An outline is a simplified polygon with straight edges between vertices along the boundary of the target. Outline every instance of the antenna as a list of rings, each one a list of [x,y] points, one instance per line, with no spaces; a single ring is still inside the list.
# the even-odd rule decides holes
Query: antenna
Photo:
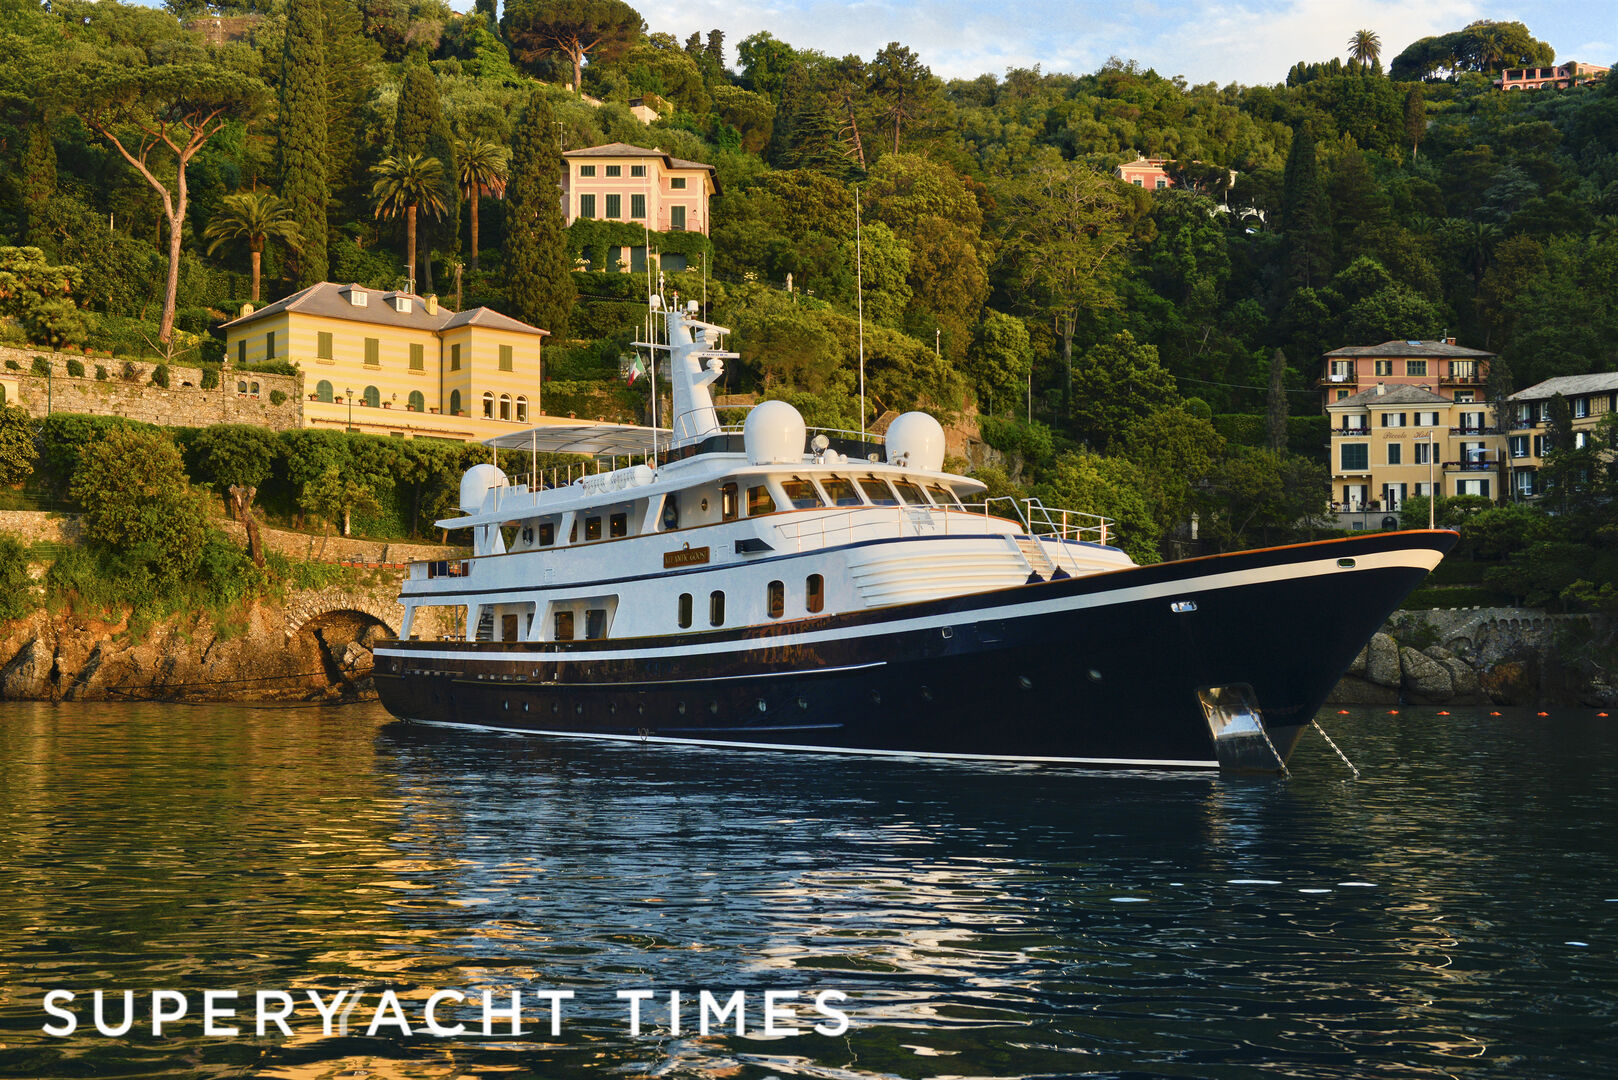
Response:
[[[856,267],[857,279],[856,286],[858,321],[859,361],[860,432],[863,441],[866,430],[865,377],[863,325],[862,253],[861,246],[861,222],[858,184],[854,184],[856,220]]]

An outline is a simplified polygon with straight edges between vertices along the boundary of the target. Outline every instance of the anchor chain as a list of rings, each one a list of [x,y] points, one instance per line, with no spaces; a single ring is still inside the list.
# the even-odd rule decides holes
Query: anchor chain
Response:
[[[1360,772],[1357,768],[1318,723],[1318,720],[1311,719],[1311,725],[1322,737],[1350,770],[1356,780],[1360,778]]]
[[[1290,772],[1285,761],[1274,746],[1264,724],[1261,721],[1258,725],[1258,729],[1266,745],[1276,760],[1279,768],[1279,773],[1282,778],[1290,778]]]

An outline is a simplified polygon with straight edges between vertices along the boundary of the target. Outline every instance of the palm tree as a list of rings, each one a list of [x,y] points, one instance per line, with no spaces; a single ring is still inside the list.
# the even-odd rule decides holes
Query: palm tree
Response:
[[[447,209],[443,166],[437,158],[413,153],[386,157],[370,170],[376,178],[370,195],[376,205],[375,214],[378,218],[393,219],[403,216],[406,222],[408,291],[414,292],[415,284],[418,210],[432,217],[441,217]]]
[[[1381,43],[1378,35],[1373,31],[1362,29],[1355,32],[1348,41],[1351,60],[1366,68],[1376,65],[1379,60]]]
[[[475,272],[478,266],[479,236],[479,198],[484,192],[502,199],[505,193],[509,163],[509,152],[504,146],[479,138],[454,143],[461,191],[468,198],[470,213],[470,269]]]
[[[206,251],[210,256],[227,241],[244,240],[248,245],[251,261],[251,302],[259,302],[262,256],[268,238],[283,240],[292,251],[301,251],[301,240],[298,226],[292,209],[277,196],[270,193],[244,192],[224,197],[221,209],[205,229],[203,235],[210,243]]]

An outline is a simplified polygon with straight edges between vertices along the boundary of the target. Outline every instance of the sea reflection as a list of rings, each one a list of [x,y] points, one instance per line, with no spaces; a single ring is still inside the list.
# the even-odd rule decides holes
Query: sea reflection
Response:
[[[1306,742],[1292,780],[1061,771],[554,742],[393,724],[377,710],[8,706],[0,730],[0,911],[0,1075],[332,1077],[641,1075],[725,1077],[1140,1076],[1607,1076],[1616,1065],[1618,850],[1611,837],[1618,733],[1584,716],[1550,725],[1524,717],[1352,715],[1332,727],[1367,776],[1356,783],[1323,745]],[[291,1037],[208,1039],[191,1017],[164,1037],[43,1036],[40,997],[49,989],[278,989],[364,995],[347,1028],[328,1035],[306,1006]],[[478,1006],[445,1004],[438,1017],[470,1033],[442,1040],[422,1033],[422,1007],[436,990],[509,993],[571,989],[563,1033],[551,1037],[540,1006],[526,1009],[524,1035],[483,1038]],[[837,1036],[763,1036],[763,992],[842,990],[852,1027]],[[698,1031],[697,994],[743,992],[746,1031]],[[394,991],[415,1033],[364,1033],[382,991]],[[633,1039],[617,990],[655,990]],[[676,1034],[667,995],[682,993]],[[825,1019],[800,1000],[800,1024]]]

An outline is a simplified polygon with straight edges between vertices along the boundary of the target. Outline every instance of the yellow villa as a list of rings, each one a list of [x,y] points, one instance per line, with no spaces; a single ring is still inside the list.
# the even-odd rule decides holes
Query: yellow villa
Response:
[[[467,440],[489,438],[545,421],[541,408],[542,342],[549,332],[483,307],[454,312],[440,306],[434,297],[323,282],[256,310],[247,305],[239,318],[222,326],[228,359],[240,365],[279,360],[296,364],[304,374],[302,413],[304,427],[347,429],[373,434]]]

